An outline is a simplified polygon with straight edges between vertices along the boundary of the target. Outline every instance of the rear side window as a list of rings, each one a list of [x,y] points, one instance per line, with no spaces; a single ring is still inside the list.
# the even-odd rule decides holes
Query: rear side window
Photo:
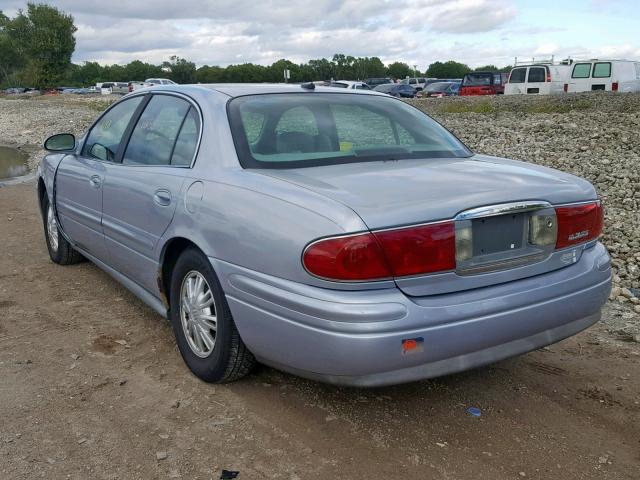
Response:
[[[144,97],[138,96],[123,101],[119,103],[112,108],[95,124],[88,136],[84,148],[84,155],[106,161],[114,161],[121,141],[124,133],[133,115]]]
[[[591,63],[578,63],[574,66],[572,74],[572,78],[589,78],[591,73]]]
[[[539,67],[530,67],[528,75],[528,83],[542,83],[546,81],[546,72],[545,68]]]
[[[525,82],[526,72],[526,68],[515,68],[517,69],[513,69],[510,76],[509,83],[523,83]]]
[[[191,165],[197,145],[199,134],[199,118],[195,109],[191,107],[185,118],[176,141],[170,165],[187,166]]]
[[[165,95],[154,95],[147,105],[134,129],[124,155],[123,164],[154,165],[170,165],[175,143],[186,115],[190,108],[190,104],[184,100],[176,97]]]
[[[607,78],[611,76],[611,62],[599,62],[594,64],[593,73],[593,78]]]

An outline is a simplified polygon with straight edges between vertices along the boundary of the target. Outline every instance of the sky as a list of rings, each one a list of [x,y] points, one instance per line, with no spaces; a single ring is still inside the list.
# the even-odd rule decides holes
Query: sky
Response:
[[[77,29],[74,62],[97,61],[102,64],[123,63],[136,59],[158,64],[174,55],[194,61],[198,65],[225,65],[249,62],[267,65],[283,57],[298,63],[314,58],[330,58],[335,52],[356,56],[378,56],[385,64],[401,60],[424,71],[434,61],[456,60],[474,67],[489,64],[500,66],[513,64],[514,57],[521,59],[556,57],[640,59],[640,0],[281,0],[58,0],[45,2],[74,16]],[[0,0],[0,10],[12,18],[20,7],[26,8],[26,0]]]

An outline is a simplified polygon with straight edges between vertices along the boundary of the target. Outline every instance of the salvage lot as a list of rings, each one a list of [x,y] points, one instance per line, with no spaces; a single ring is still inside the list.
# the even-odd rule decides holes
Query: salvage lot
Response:
[[[0,403],[0,478],[219,478],[221,469],[240,470],[240,478],[636,478],[640,455],[640,344],[631,341],[639,331],[633,293],[638,286],[640,192],[638,187],[640,96],[569,97],[556,102],[546,99],[432,99],[416,101],[479,152],[531,160],[581,174],[595,183],[607,202],[607,244],[613,247],[616,263],[616,298],[605,308],[605,321],[569,340],[522,357],[463,374],[391,388],[367,390],[337,388],[303,380],[263,367],[245,380],[232,385],[210,386],[196,380],[181,362],[169,325],[90,263],[64,268],[52,265],[46,254],[32,184],[0,188],[0,239],[5,254],[0,258]],[[93,99],[33,98],[26,100],[0,100],[0,143],[11,142],[33,153],[32,162],[40,155],[34,143],[48,134],[69,129],[78,134],[103,106]],[[470,406],[480,407],[483,416],[474,419],[465,412]]]

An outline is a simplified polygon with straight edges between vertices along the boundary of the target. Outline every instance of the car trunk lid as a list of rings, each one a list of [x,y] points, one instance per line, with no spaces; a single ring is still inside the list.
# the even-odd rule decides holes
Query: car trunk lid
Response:
[[[524,276],[542,273],[539,264],[534,270],[527,267],[549,259],[552,252],[547,249],[530,248],[526,238],[529,218],[533,213],[554,214],[550,206],[597,199],[591,183],[571,175],[543,167],[499,158],[476,155],[468,158],[431,159],[359,163],[286,170],[264,169],[255,171],[308,189],[344,204],[356,212],[371,230],[375,230],[447,220],[456,219],[456,228],[472,228],[474,235],[473,258],[459,261],[457,271],[395,280],[399,287],[408,295],[422,295],[455,291],[461,289],[479,287],[477,277],[484,277],[490,284],[505,281],[505,273],[514,269]],[[486,213],[495,205],[507,208],[502,213]],[[550,262],[547,269],[558,268],[558,263]],[[497,263],[502,266],[498,269],[486,267]]]

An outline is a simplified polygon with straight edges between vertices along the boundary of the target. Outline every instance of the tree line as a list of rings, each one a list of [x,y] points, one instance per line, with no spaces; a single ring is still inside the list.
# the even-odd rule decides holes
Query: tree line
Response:
[[[268,66],[250,63],[229,65],[225,67],[204,65],[199,67],[193,62],[175,55],[160,64],[153,64],[135,60],[125,65],[102,65],[97,62],[85,62],[81,65],[72,63],[71,58],[75,48],[75,27],[73,17],[49,5],[28,3],[26,11],[19,11],[14,18],[9,18],[0,11],[0,85],[45,88],[60,86],[85,86],[106,81],[140,81],[154,77],[166,77],[178,83],[284,82],[284,71],[288,70],[290,74],[288,81],[297,82],[334,79],[349,80],[362,80],[373,77],[390,77],[396,79],[415,76],[439,78],[461,78],[465,73],[475,70],[499,70],[491,64],[474,70],[462,63],[452,61],[431,63],[426,71],[419,71],[402,62],[396,62],[386,65],[377,57],[357,57],[336,53],[331,59],[321,58],[298,64],[285,59],[279,60]]]

